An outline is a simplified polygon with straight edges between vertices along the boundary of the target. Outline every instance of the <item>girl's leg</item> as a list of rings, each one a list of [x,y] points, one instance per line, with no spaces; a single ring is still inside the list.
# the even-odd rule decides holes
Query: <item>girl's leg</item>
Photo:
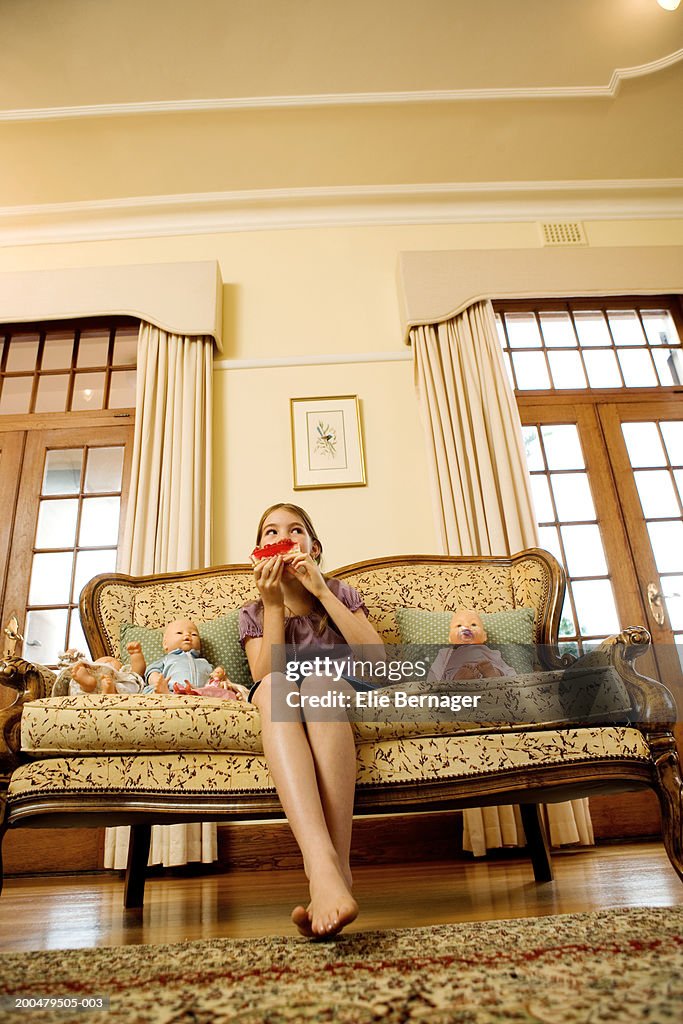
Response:
[[[350,892],[338,854],[330,834],[320,793],[333,794],[335,787],[349,771],[349,766],[337,763],[324,766],[331,776],[319,778],[306,731],[301,721],[273,721],[272,696],[274,687],[278,688],[278,706],[283,707],[282,692],[291,687],[282,676],[269,675],[263,680],[254,695],[253,701],[260,710],[264,751],[281,803],[303,856],[304,866],[309,882],[311,901],[307,910],[297,907],[292,916],[294,922],[304,934],[321,936],[338,932],[357,915],[358,908]],[[351,776],[355,779],[355,754]]]

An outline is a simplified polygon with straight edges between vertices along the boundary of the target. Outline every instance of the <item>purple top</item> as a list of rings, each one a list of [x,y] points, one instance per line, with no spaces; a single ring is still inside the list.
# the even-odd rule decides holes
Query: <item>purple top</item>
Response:
[[[305,647],[317,647],[328,648],[347,643],[329,619],[321,632],[318,631],[323,616],[317,608],[307,615],[303,616],[292,616],[285,619],[285,643]],[[239,620],[239,637],[243,648],[247,639],[263,637],[263,610],[261,600],[246,605],[240,609]],[[355,588],[337,579],[327,579],[326,583],[331,592],[352,612],[362,608],[367,617],[368,611],[360,594]]]

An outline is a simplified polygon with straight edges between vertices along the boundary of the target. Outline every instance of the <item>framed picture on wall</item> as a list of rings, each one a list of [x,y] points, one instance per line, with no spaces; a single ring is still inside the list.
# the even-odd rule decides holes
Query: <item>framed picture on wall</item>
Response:
[[[358,396],[346,396],[294,398],[290,399],[294,486],[295,490],[335,487],[364,486],[366,482],[359,402]]]

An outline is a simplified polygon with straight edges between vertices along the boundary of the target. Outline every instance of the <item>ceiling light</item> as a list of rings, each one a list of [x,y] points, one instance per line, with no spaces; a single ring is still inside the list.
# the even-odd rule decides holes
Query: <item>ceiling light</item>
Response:
[[[673,11],[677,9],[680,3],[680,0],[657,0],[659,6],[668,11]]]

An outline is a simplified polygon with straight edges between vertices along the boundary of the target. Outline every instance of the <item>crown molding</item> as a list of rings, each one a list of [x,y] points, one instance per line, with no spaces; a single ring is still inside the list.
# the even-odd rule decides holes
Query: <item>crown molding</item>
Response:
[[[683,178],[600,181],[454,183],[419,185],[351,186],[253,190],[0,207],[0,246],[28,245],[144,237],[176,236],[262,230],[365,226],[476,223],[568,219],[683,219]]]
[[[413,355],[409,350],[326,354],[315,354],[285,357],[276,357],[260,359],[232,359],[214,360],[213,366],[214,370],[247,370],[329,365],[356,364],[411,361]]]
[[[0,122],[19,122],[131,116],[233,110],[249,110],[360,105],[447,103],[482,101],[606,98],[613,98],[617,93],[623,80],[650,75],[673,65],[683,60],[683,48],[663,57],[641,65],[614,70],[608,83],[600,85],[513,87],[345,93],[166,100],[0,110]]]

